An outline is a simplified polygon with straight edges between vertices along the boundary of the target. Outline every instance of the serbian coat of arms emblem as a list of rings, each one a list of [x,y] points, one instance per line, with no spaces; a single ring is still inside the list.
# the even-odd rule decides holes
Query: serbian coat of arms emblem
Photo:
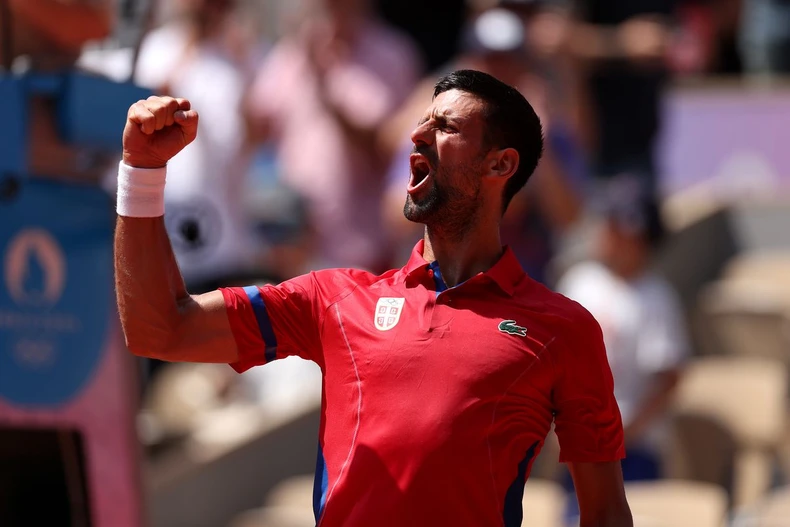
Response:
[[[392,298],[384,297],[379,299],[376,305],[374,316],[375,327],[381,331],[386,331],[391,329],[398,323],[405,302],[405,298]]]

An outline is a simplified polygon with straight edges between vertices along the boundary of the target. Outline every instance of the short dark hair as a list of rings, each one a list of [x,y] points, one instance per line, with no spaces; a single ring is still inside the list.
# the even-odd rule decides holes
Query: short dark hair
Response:
[[[503,194],[503,214],[514,195],[523,187],[535,170],[543,152],[543,132],[541,123],[534,109],[526,99],[518,90],[483,72],[472,70],[457,70],[439,79],[435,86],[433,97],[454,89],[469,93],[483,100],[486,107],[486,127],[484,139],[488,145],[504,148],[513,148],[519,152],[519,164],[516,171],[507,182]]]

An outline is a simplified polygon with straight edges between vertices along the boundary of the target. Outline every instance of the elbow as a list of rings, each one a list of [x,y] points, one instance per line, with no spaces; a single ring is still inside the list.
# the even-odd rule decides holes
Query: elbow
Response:
[[[133,298],[119,293],[118,298],[118,305],[121,325],[125,341],[126,349],[135,356],[165,360],[173,360],[168,358],[173,345],[177,341],[180,328],[182,324],[180,313],[177,309],[163,309],[153,303],[132,302]]]
[[[167,360],[173,348],[173,343],[176,339],[177,332],[177,328],[169,324],[155,324],[148,322],[127,320],[122,322],[126,346],[130,353],[139,357]]]
[[[132,331],[125,331],[125,336],[126,346],[130,353],[138,357],[155,359],[166,360],[168,355],[167,350],[169,346],[167,345],[172,339],[165,335],[156,336],[157,332],[139,333]]]
[[[152,348],[149,344],[131,339],[127,337],[126,342],[126,346],[128,350],[132,355],[143,358],[159,358],[161,354],[159,350]]]

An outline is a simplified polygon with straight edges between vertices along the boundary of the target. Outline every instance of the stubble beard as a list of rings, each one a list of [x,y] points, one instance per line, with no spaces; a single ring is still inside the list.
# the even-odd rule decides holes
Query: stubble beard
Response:
[[[441,167],[437,169],[426,195],[416,202],[411,195],[407,195],[403,210],[404,215],[409,221],[424,224],[428,231],[446,238],[455,239],[463,237],[476,222],[481,205],[480,198],[480,181],[472,167],[463,166],[457,169],[465,175],[461,178],[470,181],[471,191],[465,192],[458,188],[436,182],[448,180]]]

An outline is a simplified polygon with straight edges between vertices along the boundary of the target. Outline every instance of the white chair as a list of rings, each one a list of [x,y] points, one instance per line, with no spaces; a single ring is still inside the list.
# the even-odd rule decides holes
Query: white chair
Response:
[[[732,502],[736,507],[756,503],[770,487],[773,465],[776,452],[783,439],[786,426],[788,372],[778,361],[768,359],[740,357],[707,357],[693,362],[688,366],[678,387],[674,404],[675,411],[686,414],[704,415],[718,422],[732,433],[737,446],[733,463],[733,487]]]
[[[272,489],[267,495],[264,503],[268,506],[275,507],[288,507],[312,511],[313,505],[313,491],[314,475],[302,475],[288,478],[282,481]]]
[[[757,523],[758,527],[787,527],[790,523],[790,486],[786,486],[769,494],[758,509],[757,518]]]
[[[702,318],[721,352],[729,355],[766,357],[781,360],[790,370],[790,287],[762,280],[746,279],[741,278],[737,280],[724,280],[708,285],[700,296],[699,307]]]
[[[522,527],[562,527],[566,499],[566,494],[560,485],[552,481],[530,477],[525,486],[524,495],[522,503],[523,515]]]
[[[626,484],[626,494],[634,519],[634,527],[724,527],[727,515],[727,493],[721,488],[712,484],[675,480],[662,480],[650,482],[635,482]]]
[[[312,511],[288,507],[263,507],[261,508],[247,511],[239,515],[230,523],[229,527],[315,527],[316,523]]]

